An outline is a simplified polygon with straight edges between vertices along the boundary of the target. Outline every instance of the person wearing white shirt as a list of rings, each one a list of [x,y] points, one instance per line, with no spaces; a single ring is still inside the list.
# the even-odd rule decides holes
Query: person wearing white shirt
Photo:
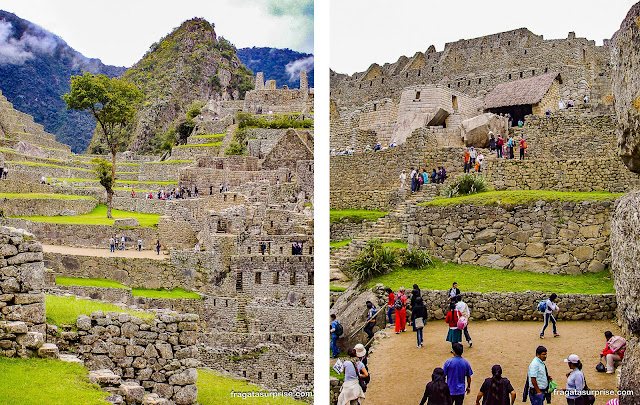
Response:
[[[477,161],[479,165],[478,173],[479,172],[481,172],[483,167],[483,163],[484,157],[481,151],[477,157]]]
[[[399,177],[400,179],[401,185],[400,183],[400,188],[403,189],[405,188],[407,174],[406,176],[406,170],[404,169],[403,168],[402,172]]]
[[[461,295],[457,295],[456,298],[457,302],[455,308],[455,310],[460,312],[460,314],[467,318],[467,324],[463,330],[465,338],[470,348],[472,345],[472,341],[470,335],[468,331],[468,324],[470,316],[470,311],[468,306],[462,299]]]
[[[553,293],[546,302],[546,308],[544,314],[544,325],[540,334],[540,338],[544,340],[544,331],[548,325],[550,319],[552,323],[553,333],[554,338],[560,336],[557,332],[556,324],[556,320],[553,315],[553,312],[559,310],[558,306],[555,302],[557,298],[557,294]]]

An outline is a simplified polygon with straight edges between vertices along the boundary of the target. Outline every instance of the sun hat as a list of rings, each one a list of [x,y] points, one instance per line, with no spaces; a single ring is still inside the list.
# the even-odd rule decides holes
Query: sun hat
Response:
[[[358,357],[362,357],[366,355],[366,353],[367,353],[365,348],[364,345],[360,344],[356,344],[354,348]]]
[[[563,359],[565,363],[569,363],[576,364],[580,362],[580,360],[579,356],[575,354],[571,354],[567,359]]]

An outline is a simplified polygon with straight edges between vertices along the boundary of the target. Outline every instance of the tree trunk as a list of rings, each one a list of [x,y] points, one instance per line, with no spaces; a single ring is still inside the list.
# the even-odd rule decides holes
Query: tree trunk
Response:
[[[107,218],[112,218],[111,212],[112,208],[112,200],[114,192],[113,191],[113,187],[115,186],[116,176],[116,152],[112,152],[112,176],[111,189],[107,191]]]

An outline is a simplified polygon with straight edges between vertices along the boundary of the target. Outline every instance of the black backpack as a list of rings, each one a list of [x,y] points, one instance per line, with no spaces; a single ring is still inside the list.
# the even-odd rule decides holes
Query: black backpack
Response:
[[[336,325],[335,332],[336,336],[341,336],[344,332],[343,326],[338,322]]]
[[[399,310],[403,308],[401,296],[397,296],[395,301],[394,306],[395,309]]]

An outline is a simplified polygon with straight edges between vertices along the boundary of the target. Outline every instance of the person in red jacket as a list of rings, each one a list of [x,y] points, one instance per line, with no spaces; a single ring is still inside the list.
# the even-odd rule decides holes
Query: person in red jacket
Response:
[[[619,336],[614,336],[611,331],[607,331],[604,333],[607,340],[606,346],[600,356],[601,358],[605,356],[607,368],[606,374],[613,374],[615,371],[615,363],[619,362],[623,359],[626,348],[627,343],[625,339]]]
[[[394,323],[393,317],[395,300],[395,296],[393,292],[388,286],[385,290],[386,293],[388,293],[388,305],[387,318],[389,322],[390,325],[393,325]]]
[[[396,314],[395,321],[395,331],[397,335],[401,332],[405,332],[406,326],[406,310],[407,298],[405,294],[405,287],[400,287],[399,291],[394,303],[395,313]]]
[[[456,302],[451,302],[449,306],[450,309],[446,316],[445,320],[449,325],[449,330],[447,336],[446,341],[451,342],[453,348],[453,343],[458,343],[462,341],[462,330],[457,328],[457,323],[460,316],[459,311],[456,311],[455,308]]]

